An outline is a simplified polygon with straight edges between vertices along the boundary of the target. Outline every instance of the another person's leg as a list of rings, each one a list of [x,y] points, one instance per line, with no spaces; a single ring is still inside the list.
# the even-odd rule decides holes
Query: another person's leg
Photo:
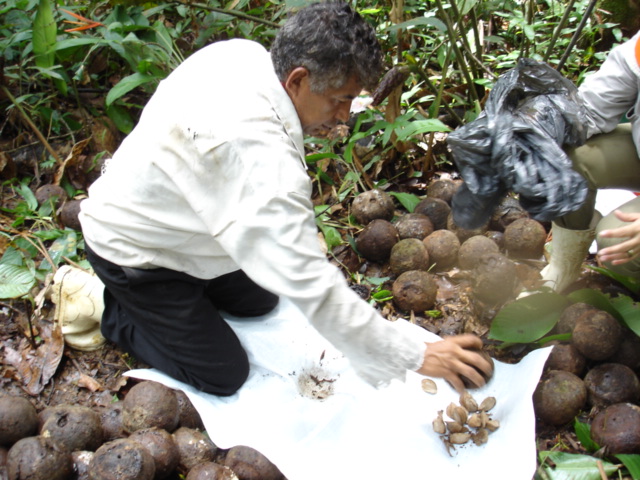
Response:
[[[597,135],[588,140],[586,144],[568,152],[575,170],[582,174],[587,181],[589,190],[587,197],[581,208],[562,217],[554,220],[552,227],[552,244],[551,259],[548,266],[543,269],[541,273],[545,285],[561,292],[578,278],[582,264],[595,237],[595,227],[600,218],[595,211],[595,202],[597,190],[603,188],[635,189],[640,183],[640,164],[629,124],[622,124],[610,133]]]
[[[234,332],[224,320],[205,294],[209,281],[195,278],[183,273],[164,269],[146,270],[120,267],[101,258],[88,249],[87,256],[98,276],[105,285],[105,308],[101,327],[103,335],[137,358],[177,379],[206,392],[219,395],[231,395],[246,381],[249,371],[247,355]]]
[[[635,278],[640,278],[640,257],[636,257],[635,259],[627,263],[620,265],[614,265],[604,262],[604,266],[612,271],[621,275],[634,277]],[[626,224],[619,219],[612,213],[604,217],[597,225],[596,232],[598,233],[604,230],[617,229]],[[625,213],[636,213],[640,212],[640,197],[637,197],[617,208],[619,210]],[[605,238],[597,236],[598,249],[612,246],[624,240],[617,238]]]

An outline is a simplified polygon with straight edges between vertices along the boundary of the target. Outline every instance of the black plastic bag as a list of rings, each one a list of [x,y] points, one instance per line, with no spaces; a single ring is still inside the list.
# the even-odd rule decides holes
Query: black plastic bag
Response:
[[[521,59],[515,68],[500,76],[489,96],[484,110],[477,119],[449,134],[448,141],[455,163],[465,182],[453,197],[452,206],[453,221],[461,227],[469,229],[478,228],[488,221],[495,207],[507,192],[517,192],[521,204],[533,218],[542,221],[552,220],[579,208],[585,199],[588,187],[585,179],[572,168],[572,163],[562,148],[582,145],[586,141],[585,112],[577,98],[577,87],[548,65],[531,59]]]

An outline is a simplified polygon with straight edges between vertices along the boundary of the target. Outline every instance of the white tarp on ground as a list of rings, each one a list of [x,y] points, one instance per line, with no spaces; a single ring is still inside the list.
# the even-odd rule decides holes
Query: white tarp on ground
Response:
[[[243,444],[259,451],[276,464],[289,480],[371,480],[445,478],[449,480],[489,477],[493,480],[531,480],[536,467],[535,422],[531,397],[539,379],[550,348],[533,351],[515,366],[497,362],[493,379],[483,389],[470,391],[478,403],[488,396],[493,396],[498,400],[491,417],[500,421],[501,427],[490,435],[488,443],[479,447],[471,443],[457,448],[450,456],[442,441],[432,428],[432,420],[451,402],[458,403],[459,395],[442,380],[436,380],[438,391],[435,395],[424,393],[420,376],[411,372],[405,383],[395,382],[386,388],[376,390],[361,380],[347,362],[308,323],[290,302],[283,300],[276,311],[260,319],[228,319],[249,354],[252,369],[249,379],[239,392],[230,397],[218,397],[202,393],[155,370],[137,370],[127,373],[132,377],[157,381],[185,392],[201,415],[210,438],[221,449]],[[326,400],[311,398],[319,388],[307,389],[308,396],[301,394],[301,385],[316,387],[319,380]],[[428,341],[438,340],[437,336],[403,321]]]

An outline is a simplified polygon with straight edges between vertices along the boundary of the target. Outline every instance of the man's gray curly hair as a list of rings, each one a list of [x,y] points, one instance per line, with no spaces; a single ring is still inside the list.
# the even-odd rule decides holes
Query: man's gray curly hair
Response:
[[[288,19],[278,33],[271,49],[271,55],[275,70],[280,80],[284,82],[291,71],[298,67],[305,67],[310,71],[311,90],[317,93],[325,91],[330,88],[341,88],[353,75],[365,88],[374,89],[382,69],[382,55],[374,30],[365,20],[346,3],[330,1],[312,4],[300,10],[293,16]]]

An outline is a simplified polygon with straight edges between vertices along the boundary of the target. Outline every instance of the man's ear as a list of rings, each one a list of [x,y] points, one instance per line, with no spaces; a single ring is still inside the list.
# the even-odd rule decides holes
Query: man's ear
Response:
[[[303,67],[297,67],[291,71],[287,77],[284,83],[285,90],[288,92],[289,96],[293,98],[298,96],[305,83],[305,82],[309,82],[309,72],[307,68]]]

